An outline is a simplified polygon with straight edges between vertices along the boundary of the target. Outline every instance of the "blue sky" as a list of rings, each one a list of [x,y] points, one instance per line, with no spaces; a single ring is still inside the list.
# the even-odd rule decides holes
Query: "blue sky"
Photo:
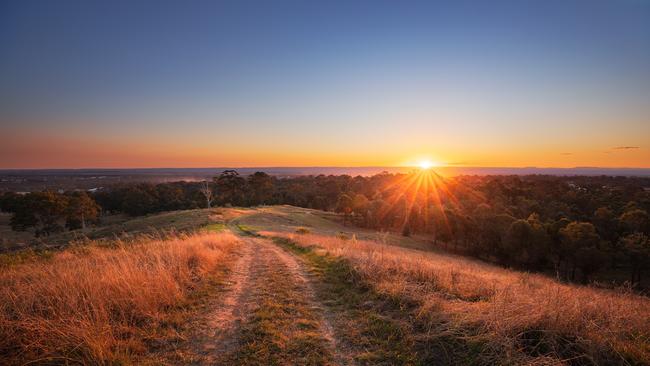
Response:
[[[281,151],[274,156],[279,164],[300,165],[287,157],[308,149],[305,165],[399,164],[422,155],[449,164],[571,166],[577,165],[638,166],[650,160],[647,143],[650,132],[650,1],[456,1],[452,2],[366,1],[62,1],[1,1],[0,10],[0,130],[20,140],[5,148],[1,165],[9,166],[34,145],[37,137],[66,141],[96,141],[108,150],[147,139],[150,160],[161,150],[185,152],[177,162],[182,165],[271,163],[249,152]],[[610,154],[614,146],[637,146],[624,153]],[[227,143],[214,143],[223,135],[233,138]],[[206,157],[195,158],[197,145]],[[338,154],[336,149],[347,149],[348,155]],[[64,156],[54,166],[66,165]],[[530,160],[512,160],[514,154]],[[242,159],[232,152],[240,148]]]

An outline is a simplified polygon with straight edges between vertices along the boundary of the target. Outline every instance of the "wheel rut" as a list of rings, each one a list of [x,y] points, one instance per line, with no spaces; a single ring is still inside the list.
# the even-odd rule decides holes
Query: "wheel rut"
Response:
[[[309,274],[301,260],[266,239],[241,236],[242,246],[235,263],[224,284],[224,291],[218,299],[208,305],[205,314],[194,323],[192,342],[198,356],[194,365],[205,365],[265,364],[264,362],[286,365],[302,364],[325,365],[353,365],[352,358],[342,351],[330,321],[331,316],[323,305],[318,302],[312,285],[313,277]]]

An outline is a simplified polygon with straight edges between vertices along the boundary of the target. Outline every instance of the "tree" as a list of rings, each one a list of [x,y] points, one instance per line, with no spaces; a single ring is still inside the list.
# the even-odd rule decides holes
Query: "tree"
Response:
[[[85,229],[87,221],[95,221],[97,220],[100,207],[95,201],[84,192],[75,192],[69,196],[66,209],[66,226],[70,229],[79,229],[77,228]]]
[[[517,220],[512,223],[508,229],[504,242],[504,256],[509,259],[514,263],[537,269],[541,267],[549,248],[549,239],[544,226],[540,223],[538,214],[531,214],[527,220]]]
[[[566,218],[561,218],[546,224],[546,231],[549,238],[549,250],[547,255],[554,265],[556,275],[559,279],[563,267],[570,254],[568,248],[563,243],[561,231],[572,222]]]
[[[570,253],[569,257],[573,265],[570,279],[575,280],[575,271],[579,265],[584,268],[588,268],[584,258],[579,257],[586,252],[593,252],[594,249],[599,249],[600,239],[593,224],[585,222],[572,222],[559,231],[562,237],[562,242],[566,247]],[[586,259],[597,259],[596,256],[589,255]],[[584,271],[582,275],[586,275]]]
[[[458,249],[459,238],[461,234],[463,227],[463,219],[459,212],[452,208],[444,208],[444,214],[446,218],[447,227],[451,236],[451,240],[453,240],[454,250]]]
[[[157,191],[154,185],[146,183],[142,183],[135,185],[131,185],[123,188],[120,193],[121,197],[121,211],[131,216],[139,216],[155,212],[160,211],[160,204]]]
[[[435,205],[429,212],[433,237],[433,243],[437,246],[440,242],[444,243],[445,249],[448,249],[448,245],[453,239],[453,232],[447,217],[447,211],[441,206]]]
[[[352,211],[352,207],[353,203],[352,200],[348,194],[342,193],[339,197],[337,202],[336,211],[337,212],[339,213],[343,213],[344,220],[343,222],[344,226],[346,225],[348,218]]]
[[[620,220],[628,232],[637,232],[648,233],[650,225],[650,220],[648,214],[645,210],[639,209],[634,209],[627,211],[621,215]]]
[[[406,214],[406,219],[403,225],[402,230],[402,235],[406,237],[410,236],[412,233],[416,232],[420,229],[422,220],[421,209],[417,203],[414,202],[407,206]]]
[[[185,195],[182,189],[178,185],[177,183],[171,183],[169,184],[158,184],[156,187],[156,191],[158,199],[158,206],[155,211],[166,211],[179,210],[188,206],[185,202]]]
[[[377,229],[383,227],[383,217],[385,210],[385,202],[380,198],[376,198],[371,201],[368,205],[368,223],[369,227]]]
[[[22,196],[13,192],[5,192],[0,198],[0,211],[5,212],[15,212],[15,211],[20,203]]]
[[[609,208],[605,207],[600,207],[594,212],[593,217],[593,222],[600,236],[609,240],[611,240],[615,238],[617,234],[617,222],[613,212]]]
[[[274,181],[272,177],[267,174],[263,172],[256,172],[248,177],[248,184],[251,189],[252,195],[251,200],[251,204],[255,205],[262,204],[267,204],[271,199],[273,194],[274,188]]]
[[[547,254],[550,250],[551,240],[546,230],[546,228],[542,222],[540,216],[536,213],[532,213],[527,220],[531,228],[531,239],[525,250],[525,256],[528,264],[538,269],[542,267],[547,261]]]
[[[431,229],[433,237],[433,241],[434,245],[438,245],[438,241],[443,241],[446,247],[448,241],[452,239],[451,231],[446,217],[444,208],[440,205],[433,205],[429,210],[429,221],[430,221],[428,225]]]
[[[229,204],[237,206],[242,205],[246,186],[246,180],[240,176],[236,170],[225,170],[215,179],[217,188],[221,202],[225,204]]]
[[[505,236],[503,252],[503,258],[512,264],[516,261],[523,262],[527,261],[523,258],[526,248],[532,240],[533,235],[532,232],[533,230],[530,224],[525,220],[520,219],[513,222],[508,229]]]
[[[631,283],[639,283],[641,280],[641,274],[643,270],[647,268],[650,262],[650,240],[647,235],[637,232],[621,238],[622,245],[629,259],[631,267]]]
[[[10,222],[13,231],[24,231],[32,227],[36,229],[35,234],[38,236],[51,234],[63,230],[61,223],[65,216],[65,212],[67,205],[67,200],[63,195],[50,191],[36,192],[25,195],[18,203]]]
[[[593,218],[593,222],[599,235],[608,241],[608,248],[610,252],[611,264],[612,269],[617,267],[617,258],[622,249],[619,243],[621,241],[617,240],[619,223],[613,212],[608,207],[599,207],[594,213]]]
[[[602,266],[606,260],[606,255],[599,247],[595,246],[588,247],[581,247],[576,251],[575,256],[576,265],[582,273],[583,277],[583,282],[587,283],[592,274],[598,271]]]
[[[210,183],[206,180],[205,181],[201,182],[200,191],[202,195],[203,195],[206,201],[206,208],[211,208],[211,205],[213,201],[213,191]]]
[[[507,263],[510,258],[510,254],[504,244],[505,237],[508,229],[515,220],[515,218],[506,214],[497,214],[485,213],[485,215],[480,216],[478,219],[479,222],[478,226],[481,233],[479,242],[480,248],[478,251],[482,253],[488,258],[495,257],[502,263]]]
[[[356,194],[352,200],[352,204],[351,207],[354,214],[363,218],[363,225],[366,226],[368,225],[368,215],[369,201],[364,194]]]

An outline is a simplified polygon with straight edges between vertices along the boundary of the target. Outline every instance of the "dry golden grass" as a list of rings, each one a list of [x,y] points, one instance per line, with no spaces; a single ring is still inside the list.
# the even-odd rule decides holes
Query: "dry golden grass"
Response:
[[[226,261],[228,255],[238,243],[237,238],[229,233],[204,233],[192,235],[182,235],[164,239],[148,237],[133,243],[119,242],[110,248],[96,245],[80,246],[56,253],[50,259],[0,268],[0,364],[22,364],[26,362],[102,364],[129,361],[133,356],[146,350],[143,341],[150,337],[177,307],[187,302],[197,288]]]
[[[562,284],[544,276],[508,270],[473,260],[456,256],[410,250],[369,241],[345,240],[330,236],[285,234],[273,234],[288,237],[302,246],[315,246],[318,250],[349,260],[356,272],[377,291],[386,295],[415,303],[417,315],[435,332],[459,338],[481,340],[488,344],[487,356],[494,355],[494,363],[569,363],[587,364],[632,363],[650,364],[650,299],[624,291],[614,291]]]

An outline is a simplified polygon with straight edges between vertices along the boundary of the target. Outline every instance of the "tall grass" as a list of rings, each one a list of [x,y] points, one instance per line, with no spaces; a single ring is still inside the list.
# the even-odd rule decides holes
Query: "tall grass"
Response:
[[[237,243],[236,237],[227,233],[215,234],[204,233],[163,239],[149,237],[133,243],[119,242],[110,248],[94,245],[73,248],[54,254],[50,259],[0,268],[0,364],[21,364],[25,362],[102,364],[128,361],[134,353],[142,352],[145,346],[142,342],[165,318],[175,308],[188,300],[195,288],[224,262]]]
[[[411,250],[369,241],[345,240],[330,236],[282,234],[303,246],[315,246],[320,250],[349,260],[358,275],[380,293],[415,304],[415,312],[421,321],[428,325],[431,334],[449,335],[458,339],[472,339],[487,345],[481,352],[489,363],[531,363],[616,364],[650,364],[650,299],[623,290],[616,291],[564,284],[544,276],[509,270],[457,256]]]

